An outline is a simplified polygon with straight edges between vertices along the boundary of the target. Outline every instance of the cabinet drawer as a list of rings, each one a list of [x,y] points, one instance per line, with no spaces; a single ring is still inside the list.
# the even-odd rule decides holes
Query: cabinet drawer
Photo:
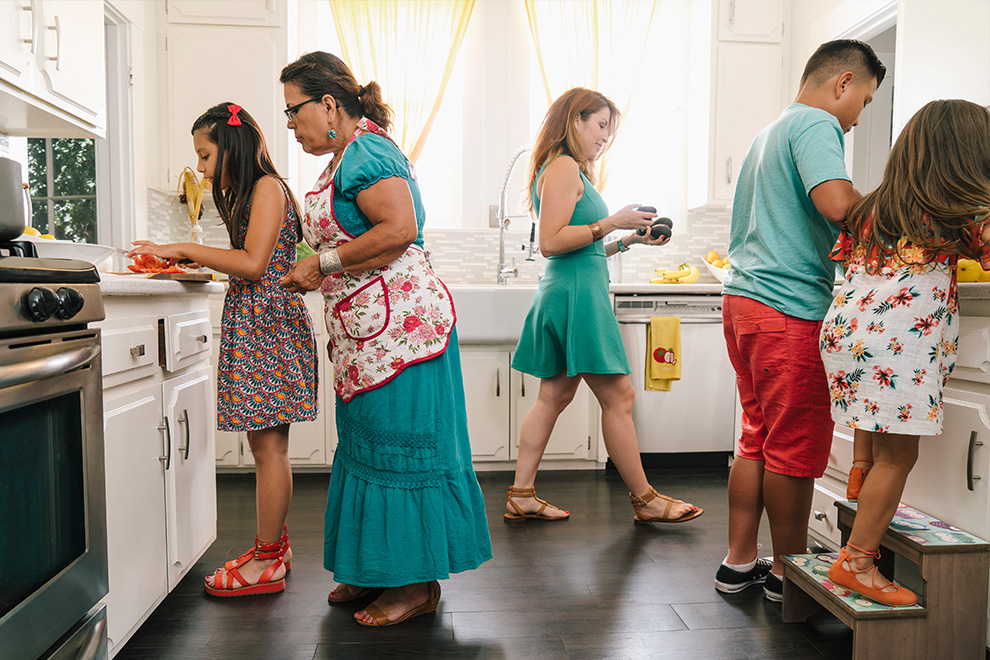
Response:
[[[128,319],[115,322],[109,321],[102,325],[102,368],[106,386],[115,386],[154,374],[158,368],[158,331],[156,319]]]
[[[812,503],[812,512],[809,521],[809,533],[814,540],[832,549],[838,549],[841,544],[841,533],[837,525],[838,512],[834,502],[846,500],[844,496],[834,492],[819,480],[815,485]]]
[[[836,425],[834,429],[832,443],[826,468],[826,474],[841,483],[847,483],[849,472],[852,466],[853,458],[853,447],[854,431],[850,428]]]
[[[952,379],[990,384],[990,318],[982,317],[960,316],[959,339],[956,365],[952,374]]]
[[[208,359],[213,343],[210,316],[207,310],[168,315],[159,321],[159,364],[168,371],[175,372],[203,359]]]

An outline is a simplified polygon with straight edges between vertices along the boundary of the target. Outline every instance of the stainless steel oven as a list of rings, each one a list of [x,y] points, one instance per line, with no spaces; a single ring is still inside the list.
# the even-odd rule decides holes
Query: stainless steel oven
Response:
[[[87,652],[86,658],[106,657],[105,628],[101,606],[108,589],[102,410],[101,355],[100,330],[87,325],[104,317],[96,270],[83,262],[0,255],[0,537],[9,551],[0,563],[0,656],[15,658],[64,657],[67,648]]]

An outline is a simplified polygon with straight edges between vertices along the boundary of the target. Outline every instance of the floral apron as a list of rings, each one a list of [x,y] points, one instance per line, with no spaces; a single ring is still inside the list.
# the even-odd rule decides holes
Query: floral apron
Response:
[[[340,398],[348,402],[356,394],[382,386],[410,365],[436,357],[446,350],[455,320],[455,314],[450,293],[440,279],[433,273],[424,250],[412,244],[404,254],[390,264],[372,270],[334,273],[324,279],[320,288],[325,300],[325,322],[330,337],[328,348],[334,368],[334,388]],[[346,149],[330,163],[317,182],[316,188],[305,196],[305,211],[302,225],[305,241],[316,250],[342,245],[356,238],[345,230],[334,214],[333,207],[335,163],[346,156]],[[366,118],[362,118],[347,145],[364,133],[371,132],[391,140],[384,130]]]

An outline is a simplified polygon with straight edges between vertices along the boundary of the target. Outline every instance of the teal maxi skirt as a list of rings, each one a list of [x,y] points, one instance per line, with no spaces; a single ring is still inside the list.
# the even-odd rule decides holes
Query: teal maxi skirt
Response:
[[[474,569],[493,556],[481,490],[472,466],[460,361],[455,328],[446,351],[435,358],[409,366],[384,386],[355,395],[348,403],[336,398],[337,447],[333,462],[326,512],[324,565],[337,582],[364,587],[391,587],[449,578],[449,574]]]

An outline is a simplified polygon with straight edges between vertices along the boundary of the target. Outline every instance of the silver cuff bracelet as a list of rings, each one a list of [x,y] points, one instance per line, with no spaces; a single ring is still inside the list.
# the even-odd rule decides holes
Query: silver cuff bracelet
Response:
[[[325,275],[341,272],[344,270],[337,252],[337,247],[332,247],[319,253],[319,264],[321,272]]]

